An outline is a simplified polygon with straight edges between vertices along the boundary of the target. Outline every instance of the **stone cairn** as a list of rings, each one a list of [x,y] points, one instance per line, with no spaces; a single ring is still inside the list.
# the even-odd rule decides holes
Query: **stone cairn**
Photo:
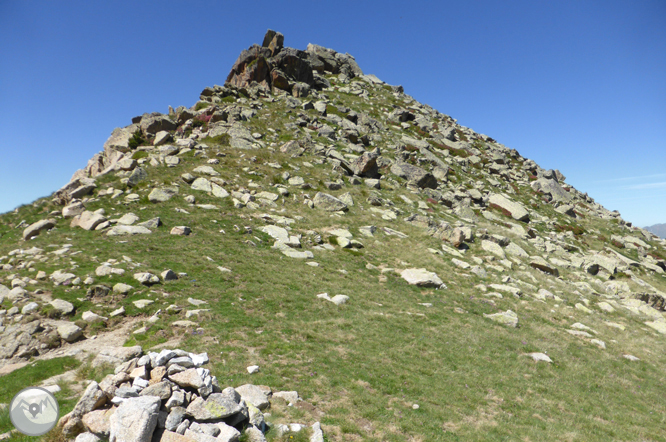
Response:
[[[113,375],[109,374],[99,383],[92,381],[72,411],[61,418],[58,427],[68,439],[78,442],[237,442],[245,431],[248,441],[257,442],[266,441],[264,434],[269,430],[279,437],[290,431],[297,432],[306,427],[301,424],[278,424],[272,425],[265,421],[264,411],[269,408],[271,398],[278,397],[295,404],[299,399],[297,391],[273,392],[270,387],[246,384],[236,388],[231,387],[221,388],[216,377],[203,367],[209,360],[207,353],[195,354],[178,349],[172,350],[165,349],[158,353],[153,352],[135,357],[117,366]],[[311,442],[324,442],[323,435],[319,421],[312,426]]]

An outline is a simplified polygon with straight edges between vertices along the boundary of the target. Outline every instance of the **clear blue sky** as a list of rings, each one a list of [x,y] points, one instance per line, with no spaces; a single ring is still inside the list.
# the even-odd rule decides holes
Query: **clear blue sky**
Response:
[[[542,1],[338,1],[238,2],[216,1],[65,1],[0,0],[0,214],[58,189],[102,147],[113,128],[128,125],[132,117],[149,111],[167,112],[168,106],[193,105],[204,87],[222,83],[241,50],[261,41],[268,27],[284,33],[286,46],[303,49],[311,42],[354,55],[365,73],[372,73],[391,84],[402,84],[409,95],[457,119],[459,123],[492,137],[546,168],[559,168],[567,177],[567,181],[611,210],[619,209],[625,219],[642,226],[666,221],[666,0]]]

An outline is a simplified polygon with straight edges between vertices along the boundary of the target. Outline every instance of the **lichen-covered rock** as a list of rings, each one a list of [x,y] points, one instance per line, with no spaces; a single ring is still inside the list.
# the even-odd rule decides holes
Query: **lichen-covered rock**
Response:
[[[484,314],[484,317],[488,318],[498,323],[512,327],[518,327],[518,317],[516,313],[511,310],[507,310],[506,312],[502,312],[493,314]]]
[[[198,421],[212,421],[225,418],[232,416],[241,411],[241,406],[230,397],[222,393],[213,393],[205,400],[199,397],[193,400],[187,407],[187,414],[191,416]]]
[[[88,386],[72,411],[73,415],[80,417],[94,410],[95,410],[106,402],[107,398],[97,382],[93,381]]]
[[[154,188],[148,196],[149,201],[155,203],[168,201],[170,199],[175,195],[178,194],[178,188],[174,187],[166,187],[162,188]]]
[[[348,209],[346,204],[337,198],[332,195],[321,192],[318,192],[313,199],[313,203],[315,207],[327,211],[345,211]]]
[[[129,398],[122,402],[114,414],[110,417],[110,442],[145,442],[150,441],[157,424],[160,405],[160,398],[152,396],[142,396],[144,397]]]

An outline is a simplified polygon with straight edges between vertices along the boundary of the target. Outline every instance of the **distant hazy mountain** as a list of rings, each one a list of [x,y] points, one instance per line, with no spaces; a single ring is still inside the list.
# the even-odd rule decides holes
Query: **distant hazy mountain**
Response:
[[[657,224],[650,226],[645,227],[645,230],[647,230],[657,235],[662,238],[666,238],[666,223],[661,223],[663,224]]]

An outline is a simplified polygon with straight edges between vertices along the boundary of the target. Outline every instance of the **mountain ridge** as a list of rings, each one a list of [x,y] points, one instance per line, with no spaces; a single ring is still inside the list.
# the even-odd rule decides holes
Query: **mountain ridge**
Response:
[[[664,238],[666,238],[666,223],[660,223],[644,227],[644,229],[658,236],[663,239]]]

